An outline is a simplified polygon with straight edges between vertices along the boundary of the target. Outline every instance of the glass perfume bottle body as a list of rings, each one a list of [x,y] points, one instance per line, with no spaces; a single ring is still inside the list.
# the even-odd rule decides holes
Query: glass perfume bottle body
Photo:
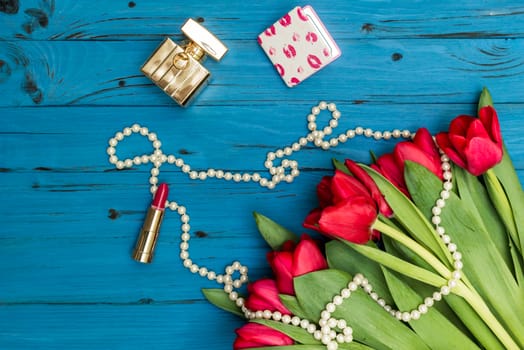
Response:
[[[167,94],[171,97],[180,105],[184,107],[188,105],[191,101],[207,83],[211,73],[196,59],[193,50],[188,51],[187,49],[178,45],[167,37],[162,44],[155,50],[151,56],[142,67],[141,71],[148,77]]]

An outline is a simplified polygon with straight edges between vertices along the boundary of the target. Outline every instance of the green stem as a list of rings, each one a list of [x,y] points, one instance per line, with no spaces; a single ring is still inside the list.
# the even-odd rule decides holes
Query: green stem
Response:
[[[373,228],[388,236],[402,244],[411,250],[422,258],[432,267],[443,277],[447,279],[451,278],[451,271],[437,258],[428,250],[405,234],[379,220],[374,223]]]
[[[506,348],[510,350],[519,350],[520,348],[493,314],[482,298],[473,290],[468,289],[463,283],[459,283],[454,289],[456,289],[456,293],[462,296],[492,331],[495,335]]]
[[[520,349],[519,347],[492,313],[489,308],[475,290],[469,288],[461,280],[456,287],[452,289],[453,293],[463,297],[492,331],[495,335],[507,349]],[[451,278],[451,271],[429,251],[405,234],[390,226],[378,220],[373,224],[373,228],[392,238],[405,246],[421,257],[443,277],[447,279]]]

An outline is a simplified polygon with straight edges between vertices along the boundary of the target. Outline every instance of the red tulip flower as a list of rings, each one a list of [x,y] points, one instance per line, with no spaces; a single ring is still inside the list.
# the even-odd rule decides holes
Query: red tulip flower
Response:
[[[437,143],[453,162],[476,176],[480,175],[500,162],[503,155],[503,145],[499,122],[495,109],[489,105],[479,110],[479,118],[465,115],[461,115],[455,118],[450,124],[449,131],[440,133],[436,135]]]
[[[356,243],[367,243],[371,237],[378,237],[378,232],[373,230],[372,226],[376,219],[379,212],[387,216],[391,216],[392,212],[372,178],[355,163],[347,159],[345,164],[353,175],[349,175],[337,169],[333,177],[324,177],[317,187],[317,192],[320,207],[309,213],[304,222],[304,226],[318,231],[330,237],[341,238]]]
[[[284,314],[290,315],[291,313],[283,304],[279,297],[279,291],[277,287],[276,281],[268,278],[262,279],[249,284],[247,288],[249,296],[247,298],[244,305],[249,309],[253,311],[263,310],[278,311]]]
[[[420,127],[412,141],[404,141],[397,143],[392,153],[385,154],[377,159],[376,163],[370,166],[380,173],[401,191],[408,196],[409,195],[404,176],[405,161],[408,160],[419,164],[425,167],[441,179],[442,179],[442,174],[440,156],[436,145],[431,135],[428,130]]]
[[[285,294],[294,295],[293,278],[312,272],[328,268],[327,263],[318,246],[308,235],[302,235],[300,242],[295,247],[294,244],[285,244],[282,251],[273,251],[267,254],[267,258],[276,278],[276,283],[278,291]]]
[[[248,323],[236,330],[237,337],[233,345],[234,350],[250,348],[273,346],[285,346],[294,344],[294,341],[286,335],[269,327],[256,323]]]

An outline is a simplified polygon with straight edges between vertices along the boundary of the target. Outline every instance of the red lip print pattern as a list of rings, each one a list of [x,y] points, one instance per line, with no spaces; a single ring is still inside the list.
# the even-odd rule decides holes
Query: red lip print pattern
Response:
[[[317,34],[312,32],[308,32],[306,35],[306,41],[314,43],[317,42],[318,38]]]
[[[287,27],[288,26],[291,24],[291,18],[290,14],[286,14],[286,15],[282,17],[279,21],[279,22],[283,27]]]
[[[283,52],[287,58],[292,58],[296,56],[296,52],[295,48],[291,45],[290,44],[283,48]]]
[[[307,60],[308,64],[313,68],[316,69],[320,68],[322,63],[321,62],[319,58],[317,56],[310,54],[309,56],[308,54]]]
[[[259,34],[259,43],[277,72],[288,87],[293,87],[301,83],[309,77],[340,56],[340,51],[311,6],[307,5],[302,7],[296,6]]]
[[[271,25],[271,26],[267,28],[264,32],[266,36],[272,36],[276,34],[276,29],[274,25]]]
[[[285,75],[285,71],[282,65],[280,64],[274,64],[275,68],[279,74],[280,76],[284,76]]]
[[[290,82],[292,85],[296,85],[300,83],[300,80],[298,78],[294,77],[293,76],[290,80]]]
[[[300,7],[297,8],[297,12],[298,18],[299,18],[303,21],[308,21],[309,18],[305,15]]]

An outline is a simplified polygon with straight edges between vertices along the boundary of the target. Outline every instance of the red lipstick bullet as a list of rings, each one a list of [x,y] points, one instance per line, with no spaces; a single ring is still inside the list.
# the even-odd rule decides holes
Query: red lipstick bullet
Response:
[[[169,190],[167,184],[163,183],[158,186],[158,187],[151,205],[147,212],[145,220],[141,230],[132,255],[133,259],[142,263],[151,263],[153,258],[154,251],[159,233],[160,227],[163,219],[165,206]]]

